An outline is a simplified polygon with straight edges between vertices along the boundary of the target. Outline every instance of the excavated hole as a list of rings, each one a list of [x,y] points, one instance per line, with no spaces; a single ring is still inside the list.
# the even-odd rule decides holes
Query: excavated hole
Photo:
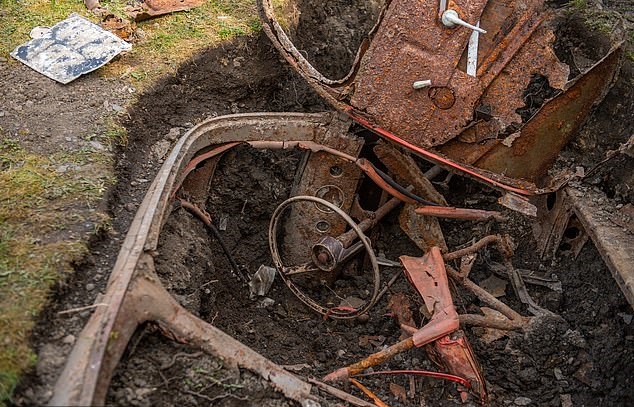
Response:
[[[161,235],[156,266],[163,283],[185,307],[277,363],[286,366],[304,377],[321,377],[337,368],[354,362],[399,340],[400,330],[389,312],[387,301],[393,293],[403,292],[409,296],[417,325],[425,322],[418,309],[423,302],[402,277],[371,311],[369,318],[349,321],[326,320],[302,304],[278,278],[265,298],[250,299],[247,288],[231,274],[229,264],[217,241],[211,238],[198,219],[178,208],[170,216]],[[525,396],[537,405],[553,405],[568,394],[579,391],[584,400],[596,400],[596,395],[582,392],[587,385],[581,380],[594,380],[594,390],[613,400],[626,398],[627,378],[614,379],[611,369],[621,363],[631,364],[631,355],[624,362],[616,352],[624,352],[625,341],[615,311],[628,307],[591,246],[583,251],[579,262],[565,263],[552,268],[564,282],[565,291],[562,296],[545,289],[530,288],[536,300],[565,317],[567,321],[547,319],[530,328],[526,334],[512,333],[487,344],[485,340],[487,332],[479,327],[466,330],[487,379],[493,405],[504,405]],[[140,405],[168,404],[195,405],[202,399],[226,400],[223,405],[294,405],[283,400],[257,378],[245,371],[238,374],[224,369],[219,361],[164,339],[149,326],[138,333],[116,374],[110,392],[110,400]],[[288,197],[301,153],[258,150],[240,147],[227,153],[219,163],[206,207],[217,225],[226,225],[221,235],[236,261],[252,275],[262,264],[271,265],[267,236],[270,217],[275,208]],[[415,397],[401,403],[390,390],[399,386],[410,390],[410,380],[405,376],[364,378],[362,382],[393,406],[418,406],[421,402],[441,406],[455,405],[457,395],[454,385],[433,379],[414,378]],[[498,226],[451,221],[442,224],[450,247],[456,247],[473,237],[499,232],[512,233],[520,246],[514,261],[518,267],[537,268],[538,264],[527,234],[529,225],[520,216],[513,216],[510,224]],[[394,261],[399,255],[421,255],[400,230],[394,213],[371,232],[375,251]],[[467,201],[480,207],[491,207],[496,194],[470,182],[458,179],[453,186],[457,192],[448,197],[453,205],[464,206]],[[421,348],[398,355],[380,369],[437,369]],[[368,281],[358,275],[342,279],[332,288],[343,294],[364,298]],[[486,264],[499,259],[493,250],[485,250],[472,272],[472,279],[479,283],[492,276]],[[452,287],[458,312],[478,312],[478,302],[468,293]],[[576,312],[592,303],[596,319],[579,318]],[[592,286],[612,294],[588,298],[586,285],[591,281]],[[612,346],[615,352],[597,358],[590,355],[604,346]],[[502,299],[517,309],[521,308],[512,293],[508,291]],[[387,281],[398,269],[382,268],[382,281]],[[344,384],[342,388],[363,397],[355,388]],[[598,337],[591,333],[600,327],[607,335]],[[589,365],[593,370],[592,379],[585,377]],[[149,387],[157,390],[144,395],[142,390]],[[364,265],[360,255],[355,266]],[[613,380],[613,386],[599,390]]]
[[[585,245],[578,260],[560,258],[553,264],[541,264],[535,253],[535,245],[528,219],[510,213],[510,222],[502,225],[447,221],[441,224],[451,249],[488,233],[510,232],[518,247],[514,262],[517,267],[556,273],[562,282],[563,293],[528,286],[537,302],[562,316],[565,321],[545,320],[524,334],[509,334],[487,344],[483,328],[465,330],[487,380],[493,406],[520,404],[560,406],[570,399],[574,405],[628,405],[631,401],[631,378],[620,373],[634,370],[632,346],[634,331],[622,316],[632,312],[592,244]],[[402,277],[371,312],[368,321],[345,321],[325,320],[302,304],[278,279],[267,296],[274,302],[248,298],[248,290],[233,277],[225,256],[198,219],[178,208],[170,216],[162,232],[156,266],[162,282],[182,305],[276,362],[297,370],[297,375],[318,377],[397,341],[400,333],[393,319],[386,315],[386,302],[392,292],[407,292],[418,322],[422,321],[417,309],[421,301]],[[203,52],[140,99],[129,120],[130,145],[122,162],[121,205],[131,193],[123,187],[139,175],[153,149],[173,127],[187,128],[206,117],[253,111],[318,111],[328,109],[297,76],[291,74],[264,37],[228,44]],[[152,324],[138,330],[116,371],[106,400],[112,405],[160,405],[285,406],[296,404],[285,400],[258,377],[246,371],[232,372],[215,359],[162,336]],[[240,149],[225,157],[218,168],[207,206],[223,236],[237,262],[253,273],[261,264],[272,265],[266,238],[271,212],[288,196],[299,154]],[[334,79],[347,72],[361,37],[371,27],[368,18],[377,6],[360,1],[334,1],[324,8],[321,1],[299,1],[300,21],[296,34],[299,46],[321,72]],[[410,390],[409,378],[403,376],[362,380],[391,406],[448,405],[456,405],[454,385],[433,379],[414,379],[415,397],[400,403],[390,391],[390,382]],[[398,219],[392,214],[371,234],[376,251],[393,260],[403,254],[421,255],[398,228]],[[443,191],[451,205],[501,210],[495,203],[498,195],[476,183],[453,177],[449,191]],[[421,348],[395,358],[381,368],[436,369]],[[492,276],[486,263],[496,260],[495,253],[484,250],[472,272],[473,281],[480,282]],[[480,305],[470,294],[456,290],[454,298],[459,313],[478,312]],[[610,108],[602,108],[592,125],[608,124]],[[361,282],[350,278],[345,284],[360,297],[364,295]],[[220,59],[246,58],[240,68],[222,66]],[[327,43],[319,39],[325,25],[338,24],[339,30],[326,30],[333,36]],[[510,286],[501,299],[521,311]],[[399,270],[382,268],[382,281]],[[370,188],[362,186],[361,195],[372,201]],[[333,167],[329,169],[331,176],[346,176]],[[616,104],[623,86],[609,100]],[[343,388],[361,397],[355,389],[343,384]]]

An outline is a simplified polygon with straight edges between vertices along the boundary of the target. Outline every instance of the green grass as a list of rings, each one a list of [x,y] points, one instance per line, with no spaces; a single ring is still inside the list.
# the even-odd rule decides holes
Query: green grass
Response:
[[[86,254],[86,247],[82,235],[69,230],[70,226],[82,222],[92,222],[97,230],[108,225],[107,217],[94,211],[83,211],[77,208],[88,208],[98,202],[113,182],[109,169],[112,164],[100,153],[83,151],[79,152],[62,152],[46,156],[29,153],[21,147],[19,141],[0,135],[0,233],[0,346],[0,404],[9,399],[21,373],[32,366],[36,359],[27,342],[37,316],[46,303],[50,289],[59,279],[72,272],[71,264]],[[73,165],[71,169],[61,172],[55,170],[65,164]],[[54,240],[46,238],[54,231],[60,236]],[[74,166],[83,166],[77,171]]]

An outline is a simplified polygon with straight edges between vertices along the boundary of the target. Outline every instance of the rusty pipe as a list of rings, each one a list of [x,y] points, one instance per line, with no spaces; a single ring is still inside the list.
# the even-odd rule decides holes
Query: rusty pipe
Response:
[[[401,204],[402,201],[398,197],[393,197],[380,207],[369,217],[358,224],[359,228],[364,232],[374,227],[379,222],[389,213]],[[352,229],[338,236],[337,239],[342,243],[344,248],[348,248],[354,241],[357,237],[356,232]],[[409,186],[407,190],[413,190],[413,187]]]

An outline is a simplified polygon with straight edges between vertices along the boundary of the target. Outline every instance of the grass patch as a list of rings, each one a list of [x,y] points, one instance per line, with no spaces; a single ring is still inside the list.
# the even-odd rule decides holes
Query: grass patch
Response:
[[[37,316],[46,303],[50,289],[59,279],[72,271],[71,264],[86,254],[85,240],[81,230],[73,230],[72,226],[87,222],[95,223],[95,230],[108,223],[104,216],[88,209],[101,199],[105,191],[113,182],[106,167],[112,164],[96,152],[67,152],[44,156],[32,154],[22,149],[18,141],[0,135],[0,310],[0,338],[0,405],[9,400],[21,373],[35,363],[36,357],[29,347],[28,339]]]
[[[111,146],[126,146],[128,142],[128,134],[126,129],[113,118],[111,117],[105,119],[106,130],[103,137],[107,143]]]

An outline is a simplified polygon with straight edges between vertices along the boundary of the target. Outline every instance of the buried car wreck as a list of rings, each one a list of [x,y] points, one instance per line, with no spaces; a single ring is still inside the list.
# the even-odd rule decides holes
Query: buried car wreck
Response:
[[[557,289],[557,280],[513,267],[514,242],[504,233],[467,236],[457,249],[446,243],[439,217],[493,224],[507,219],[498,211],[450,207],[445,196],[430,182],[445,171],[475,179],[501,192],[500,204],[539,219],[543,255],[553,254],[572,223],[588,232],[598,246],[607,245],[576,191],[565,186],[571,175],[550,167],[563,146],[573,137],[594,105],[605,95],[619,69],[621,51],[618,43],[589,70],[568,81],[569,71],[552,52],[553,33],[548,24],[550,15],[539,0],[523,3],[508,1],[440,2],[389,1],[359,52],[350,74],[341,80],[331,80],[318,73],[296,48],[275,19],[268,0],[259,3],[265,31],[285,59],[337,112],[307,114],[271,113],[225,116],[202,122],[178,141],[147,193],[127,235],[103,298],[78,340],[56,385],[51,405],[103,404],[113,372],[139,324],[152,321],[167,336],[221,358],[226,365],[256,372],[286,397],[307,406],[334,402],[336,398],[353,405],[385,405],[383,400],[359,382],[370,375],[424,375],[455,382],[462,402],[488,403],[487,383],[463,328],[477,325],[495,336],[506,330],[525,331],[559,318],[532,299],[526,284],[536,284]],[[232,162],[242,164],[239,157],[262,155],[270,167],[290,161],[287,171],[294,174],[285,186],[268,185],[278,202],[257,202],[267,219],[268,249],[277,274],[296,297],[325,320],[385,318],[372,311],[383,300],[401,334],[392,342],[371,334],[362,340],[379,343],[378,352],[348,358],[334,371],[315,371],[305,377],[268,359],[187,310],[165,288],[157,272],[156,258],[163,227],[173,218],[191,212],[221,242],[216,217],[231,194],[217,189]],[[488,246],[495,247],[489,267],[510,283],[523,313],[511,308],[468,276],[476,259]],[[434,372],[409,364],[408,368],[376,371],[381,363],[402,361],[401,353],[423,346],[440,369]],[[242,297],[266,278],[234,260],[227,249],[228,271]],[[602,251],[628,299],[632,300],[627,250],[614,254],[608,246]],[[525,106],[524,91],[536,82],[553,93],[523,116],[516,111]],[[388,247],[396,232],[387,223],[395,223],[415,246],[413,250],[393,254]],[[469,292],[474,306],[459,310],[453,305],[456,288]],[[359,387],[372,403],[351,394],[344,382]],[[387,255],[399,257],[400,263],[386,259]],[[412,301],[421,306],[412,315]],[[410,284],[397,281],[404,273]],[[325,372],[323,380],[310,378]]]

